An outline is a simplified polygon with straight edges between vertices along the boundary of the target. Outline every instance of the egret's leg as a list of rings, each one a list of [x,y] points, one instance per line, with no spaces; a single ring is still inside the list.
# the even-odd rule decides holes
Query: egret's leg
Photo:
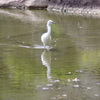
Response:
[[[44,49],[46,49],[46,45],[44,45]]]
[[[44,44],[43,42],[44,48],[45,50],[46,47],[45,42]]]
[[[44,49],[47,49],[48,51],[48,46],[44,45]]]

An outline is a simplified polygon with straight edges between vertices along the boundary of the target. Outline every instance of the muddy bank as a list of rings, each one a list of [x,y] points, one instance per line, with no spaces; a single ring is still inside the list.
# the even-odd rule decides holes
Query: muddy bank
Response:
[[[41,9],[39,8],[43,9],[41,8],[47,8],[48,4],[48,0],[0,0],[0,8],[15,8],[24,9],[28,8],[33,9]]]

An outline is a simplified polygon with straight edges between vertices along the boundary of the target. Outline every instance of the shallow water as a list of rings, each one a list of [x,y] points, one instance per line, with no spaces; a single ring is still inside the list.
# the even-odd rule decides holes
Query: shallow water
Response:
[[[56,13],[38,10],[6,10],[0,9],[0,100],[100,100],[100,23],[99,19],[83,16],[85,17],[81,17],[65,14]],[[46,22],[50,19],[57,23],[57,24],[52,25],[52,44],[53,48],[49,51],[47,50],[41,49],[42,45],[40,38],[42,34],[46,31]]]

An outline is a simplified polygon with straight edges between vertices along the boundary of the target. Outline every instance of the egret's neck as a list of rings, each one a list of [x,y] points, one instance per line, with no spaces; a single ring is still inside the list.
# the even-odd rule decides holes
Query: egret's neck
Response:
[[[47,32],[50,36],[51,32],[51,26],[47,24]]]

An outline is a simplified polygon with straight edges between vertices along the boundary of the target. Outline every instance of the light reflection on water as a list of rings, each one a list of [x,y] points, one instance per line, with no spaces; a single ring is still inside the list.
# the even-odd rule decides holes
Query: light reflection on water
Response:
[[[0,100],[43,100],[69,100],[73,99],[80,100],[100,100],[100,62],[99,64],[100,56],[100,44],[99,46],[100,39],[99,34],[100,36],[99,30],[100,32],[99,25],[100,27],[99,19],[70,16],[64,15],[60,15],[57,13],[49,13],[45,11],[34,11],[24,10],[26,11],[18,10],[0,10],[0,14],[2,14],[0,17],[0,28],[1,26],[0,33],[0,83]],[[40,38],[42,34],[46,31],[46,23],[48,19],[51,19],[58,24],[52,26],[52,35],[53,39],[52,44],[54,48],[49,51],[43,49],[42,44]]]

